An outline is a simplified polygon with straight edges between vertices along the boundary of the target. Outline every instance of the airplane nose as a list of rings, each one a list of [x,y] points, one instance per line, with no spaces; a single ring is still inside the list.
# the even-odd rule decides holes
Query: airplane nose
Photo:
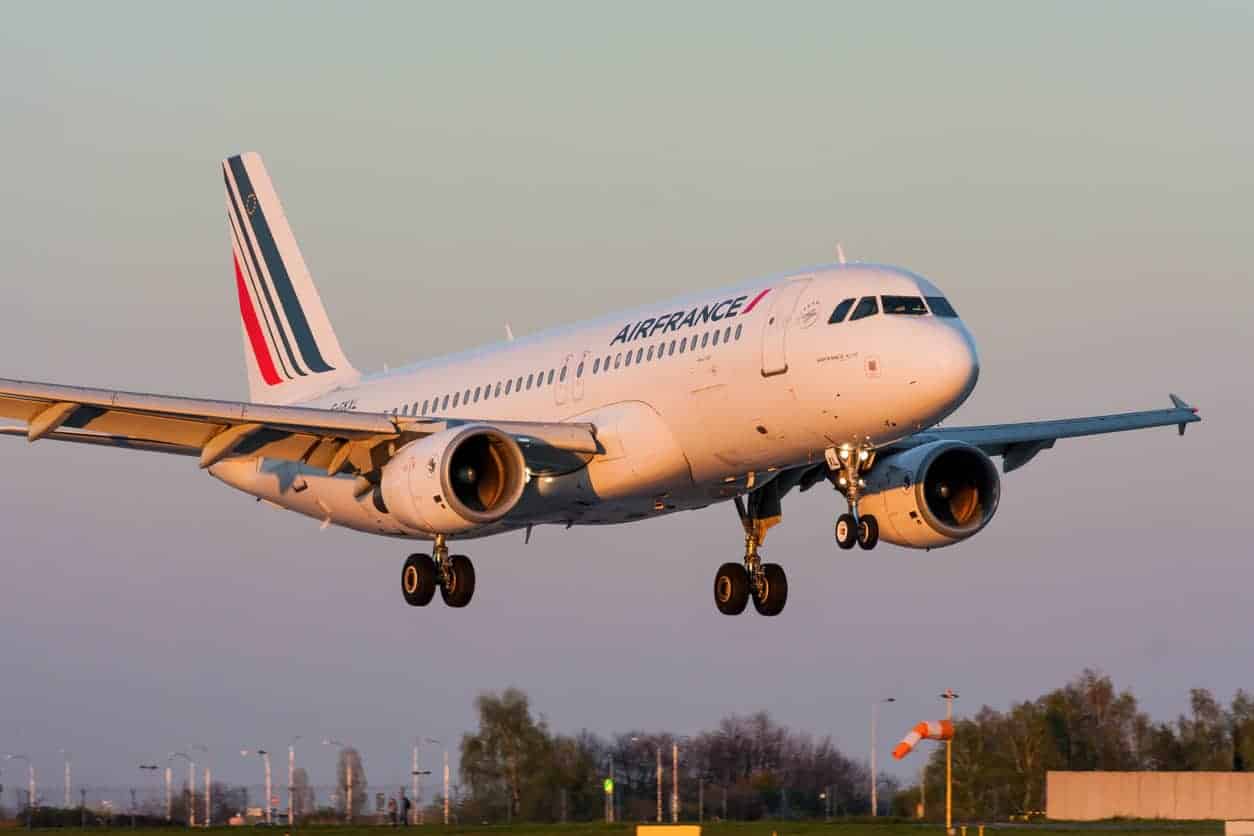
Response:
[[[956,409],[973,391],[979,376],[979,360],[974,341],[964,328],[945,324],[933,338],[930,347],[931,382],[935,396],[947,407],[946,412]]]

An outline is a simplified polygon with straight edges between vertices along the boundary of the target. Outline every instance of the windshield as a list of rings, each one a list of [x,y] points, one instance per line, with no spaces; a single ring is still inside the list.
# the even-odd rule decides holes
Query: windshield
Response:
[[[922,298],[911,296],[886,296],[881,297],[885,314],[926,316],[927,311]]]
[[[926,301],[934,316],[949,318],[957,318],[958,315],[953,307],[944,297],[938,296],[929,296]]]

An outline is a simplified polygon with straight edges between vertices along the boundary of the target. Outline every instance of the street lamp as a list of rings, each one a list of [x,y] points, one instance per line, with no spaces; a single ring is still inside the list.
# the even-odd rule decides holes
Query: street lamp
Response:
[[[952,737],[945,740],[946,754],[946,832],[948,836],[953,836],[954,832],[952,825]],[[947,689],[939,696],[947,702],[946,718],[952,730],[953,702],[960,696],[951,689]]]
[[[655,743],[656,763],[656,820],[658,824],[662,823],[663,817],[662,792],[662,779],[663,775],[660,744]],[[632,737],[631,742],[643,742],[641,738],[637,737]]]
[[[208,751],[208,747],[202,744],[191,744],[190,750],[202,752],[204,756],[204,765],[203,774],[205,790],[204,813],[204,826],[208,828],[211,824],[211,796],[212,784],[211,771],[207,761]],[[195,789],[193,785],[192,790],[192,800],[194,803],[194,797]]]
[[[291,738],[288,748],[288,825],[294,827],[296,822],[296,808],[294,794],[295,785],[294,783],[295,761],[295,743],[301,739],[300,734]]]
[[[272,825],[272,776],[270,754],[267,750],[258,748],[255,752],[263,761],[264,767],[265,791],[265,820],[267,825]],[[246,757],[253,752],[248,749],[241,749],[241,756]]]
[[[879,708],[882,704],[895,702],[895,697],[888,697],[876,701],[872,704],[870,765],[871,777],[871,817],[878,817],[878,785],[877,762],[877,717]]]
[[[351,823],[353,812],[353,772],[351,760],[345,756],[344,760],[346,772],[346,821]],[[346,744],[337,739],[327,738],[322,741],[324,745],[330,745],[338,747],[342,754],[347,748]],[[338,769],[337,771],[337,783],[338,781]]]
[[[24,754],[6,754],[6,760],[20,760],[25,762],[27,766],[28,776],[28,819],[29,821],[30,811],[34,810],[36,802],[36,794],[35,769],[32,762],[28,756]]]
[[[71,788],[72,784],[71,777],[71,753],[62,748],[59,752],[63,755],[64,761],[64,808],[69,809],[72,803],[71,798]]]
[[[422,823],[423,813],[421,807],[422,776],[431,774],[431,770],[420,770],[419,751],[420,743],[441,744],[439,740],[427,737],[423,738],[415,738],[412,747],[411,772],[411,789],[413,796],[413,809],[409,823]]]
[[[171,752],[167,759],[168,763],[178,756],[184,759],[188,762],[188,783],[189,797],[187,807],[187,819],[188,827],[195,826],[194,796],[195,786],[195,761],[190,756],[183,752]],[[167,785],[169,782],[169,775],[167,775]],[[169,797],[169,790],[167,790],[167,797]]]

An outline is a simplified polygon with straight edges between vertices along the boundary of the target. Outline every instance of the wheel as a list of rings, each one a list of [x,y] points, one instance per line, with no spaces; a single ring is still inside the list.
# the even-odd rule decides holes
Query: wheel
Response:
[[[859,518],[857,532],[857,538],[859,546],[866,550],[873,549],[877,543],[879,538],[879,532],[878,523],[875,517],[871,515],[866,515]]]
[[[852,514],[846,513],[840,515],[836,521],[835,530],[835,538],[838,545],[841,549],[851,549],[856,542],[858,529],[856,521]]]
[[[454,555],[449,558],[448,575],[448,583],[440,588],[444,602],[449,606],[456,608],[465,607],[470,601],[473,596],[475,585],[475,572],[471,560],[463,555]]]
[[[427,554],[413,554],[408,557],[403,565],[402,578],[402,592],[406,603],[412,606],[424,606],[431,602],[435,592],[437,575],[434,560]]]
[[[774,563],[763,564],[763,571],[764,581],[762,594],[753,596],[755,607],[760,614],[766,616],[775,616],[781,613],[785,606],[787,600],[788,590],[787,577],[781,565]]]
[[[714,595],[716,606],[720,612],[726,615],[737,615],[743,612],[747,605],[749,597],[749,580],[747,572],[741,564],[729,562],[722,565],[716,574],[714,585]]]

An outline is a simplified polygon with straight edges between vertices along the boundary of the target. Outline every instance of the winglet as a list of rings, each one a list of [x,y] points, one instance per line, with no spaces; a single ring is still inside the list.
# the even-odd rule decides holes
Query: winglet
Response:
[[[1169,396],[1175,408],[1189,410],[1195,417],[1198,413],[1198,409],[1192,406],[1175,394],[1170,394]],[[1177,425],[1178,429],[1178,434],[1182,436],[1185,432],[1187,424],[1201,418],[1194,418],[1190,421],[1181,422]]]

